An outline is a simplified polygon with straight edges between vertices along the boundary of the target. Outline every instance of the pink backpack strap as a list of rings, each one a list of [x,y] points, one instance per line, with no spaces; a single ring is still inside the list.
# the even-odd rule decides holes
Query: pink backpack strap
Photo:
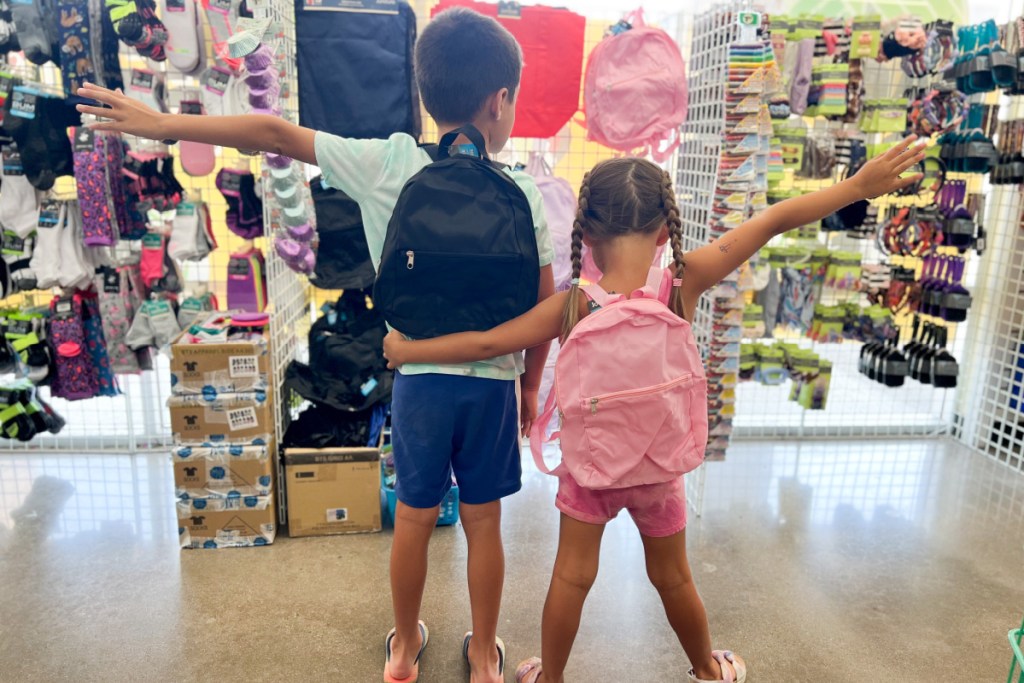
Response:
[[[546,435],[547,428],[556,410],[556,385],[553,385],[548,395],[544,409],[540,416],[534,422],[530,434],[530,441],[531,451],[536,465],[543,474],[557,474],[561,468],[561,464],[552,469],[547,467],[543,457],[543,447],[546,442],[553,441],[560,436],[560,432],[556,432],[547,440]]]
[[[586,295],[600,307],[605,307],[613,297],[596,283],[582,287],[582,289]]]

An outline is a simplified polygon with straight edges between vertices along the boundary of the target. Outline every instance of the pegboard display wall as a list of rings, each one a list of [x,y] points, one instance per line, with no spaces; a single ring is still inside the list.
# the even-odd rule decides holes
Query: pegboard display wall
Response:
[[[228,230],[225,218],[229,205],[215,183],[220,169],[236,169],[261,175],[260,158],[231,149],[214,147],[215,164],[211,173],[193,176],[183,170],[178,146],[125,136],[132,151],[170,154],[175,159],[174,172],[189,201],[206,203],[218,247],[204,260],[180,262],[185,294],[208,292],[215,294],[221,309],[227,308],[228,266],[231,255],[255,247],[264,252],[271,327],[271,350],[276,384],[281,385],[286,364],[294,357],[296,334],[302,334],[301,324],[306,318],[307,288],[299,277],[286,267],[263,236],[249,241]],[[0,441],[0,449],[72,452],[129,452],[166,447],[170,442],[170,428],[165,404],[170,395],[169,362],[164,354],[154,354],[154,369],[137,375],[122,375],[118,378],[122,395],[71,402],[56,398],[48,401],[67,423],[59,435],[42,434],[27,443],[8,440]],[[281,73],[281,115],[297,121],[297,103],[294,60],[294,9],[289,2],[251,2],[254,17],[272,20],[264,41],[276,49]],[[162,104],[172,113],[180,112],[182,100],[211,102],[200,75],[183,75],[164,62],[150,61],[122,44],[119,52],[127,92],[131,93],[132,69],[151,71],[163,90]],[[20,54],[12,53],[3,69],[45,92],[63,95],[59,71],[50,64],[40,68],[25,61]],[[45,306],[53,296],[45,292],[10,297],[3,305],[13,307]],[[73,178],[61,178],[51,194],[59,198],[73,198],[77,195]],[[263,203],[265,229],[269,235],[280,220],[272,199]],[[206,33],[201,60],[208,65],[213,64],[215,55],[208,22],[202,22]],[[275,432],[280,439],[287,413],[282,408]],[[257,183],[257,194],[264,199],[273,195],[266,180],[266,191]],[[121,242],[123,249],[131,243]]]

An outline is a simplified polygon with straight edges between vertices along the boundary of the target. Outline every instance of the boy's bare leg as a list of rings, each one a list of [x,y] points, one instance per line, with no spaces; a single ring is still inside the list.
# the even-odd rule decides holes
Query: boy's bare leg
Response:
[[[392,642],[391,673],[394,678],[407,678],[412,672],[414,663],[421,646],[421,635],[418,624],[428,565],[428,545],[438,518],[439,508],[412,508],[399,501],[396,506],[394,535],[391,552],[390,574],[396,635]]]
[[[501,530],[501,500],[480,505],[460,504],[460,516],[467,540],[468,551],[467,573],[472,615],[473,636],[469,648],[471,683],[499,683],[504,679],[498,675],[498,655],[496,647],[496,635],[504,580],[505,564]]]
[[[601,541],[605,525],[589,524],[572,519],[563,513],[561,517],[559,544],[551,581],[543,612],[542,631],[542,656],[543,670],[537,683],[564,683],[563,674],[578,630],[584,602],[597,576]]]

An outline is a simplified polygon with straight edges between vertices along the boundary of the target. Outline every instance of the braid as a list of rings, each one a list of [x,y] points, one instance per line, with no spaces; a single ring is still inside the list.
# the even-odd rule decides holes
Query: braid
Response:
[[[561,342],[565,341],[579,320],[579,293],[580,287],[579,280],[582,267],[583,227],[585,216],[589,208],[590,192],[589,184],[590,172],[584,176],[580,190],[577,212],[571,236],[572,281],[563,317],[563,324],[561,336]]]
[[[670,174],[663,171],[662,198],[671,244],[673,260],[674,281],[669,301],[669,307],[676,314],[685,319],[685,308],[683,299],[681,283],[685,272],[685,260],[682,242],[682,230],[681,221]]]

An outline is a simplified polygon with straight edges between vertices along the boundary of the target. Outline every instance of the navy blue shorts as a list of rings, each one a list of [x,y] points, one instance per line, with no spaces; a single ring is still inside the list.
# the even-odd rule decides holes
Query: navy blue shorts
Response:
[[[412,508],[429,508],[439,505],[450,489],[453,471],[458,485],[460,502],[478,505],[498,500],[520,490],[522,470],[515,382],[441,374],[405,375],[396,372],[392,400],[392,437],[396,475],[396,494],[398,499]]]

